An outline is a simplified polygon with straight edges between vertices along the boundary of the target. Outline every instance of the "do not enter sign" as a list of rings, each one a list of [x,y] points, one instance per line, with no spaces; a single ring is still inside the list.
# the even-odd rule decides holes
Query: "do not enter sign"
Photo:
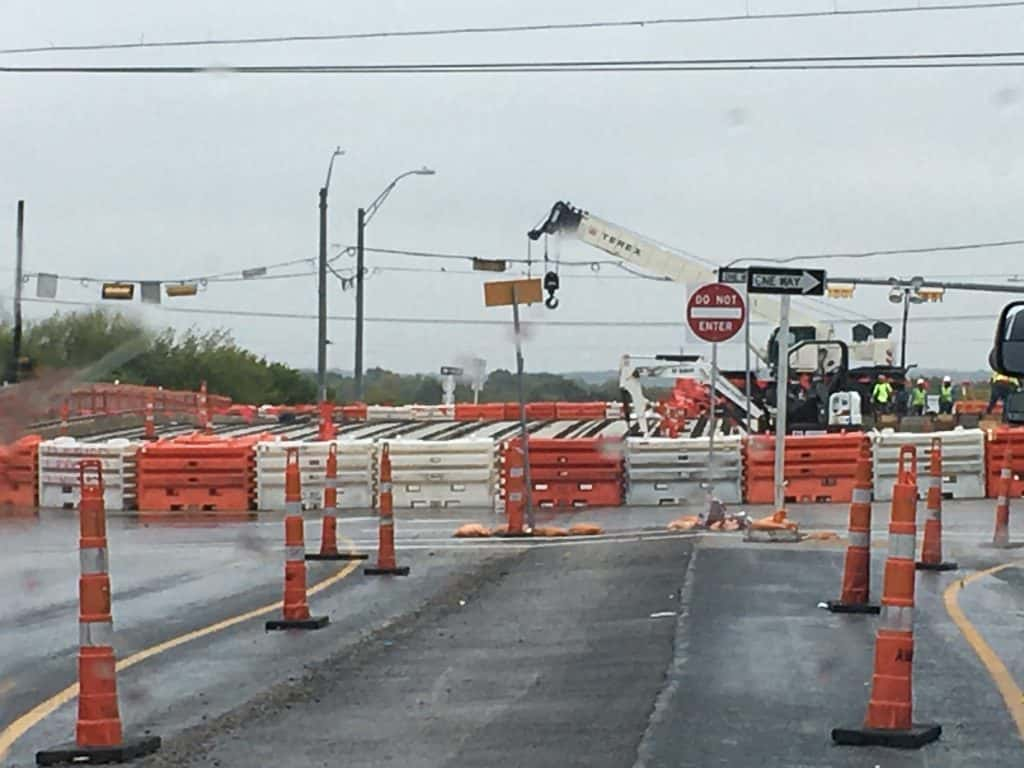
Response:
[[[729,340],[741,330],[746,316],[746,310],[742,295],[728,284],[714,283],[702,286],[691,293],[687,306],[687,322],[692,332],[699,338],[708,342],[723,342]]]

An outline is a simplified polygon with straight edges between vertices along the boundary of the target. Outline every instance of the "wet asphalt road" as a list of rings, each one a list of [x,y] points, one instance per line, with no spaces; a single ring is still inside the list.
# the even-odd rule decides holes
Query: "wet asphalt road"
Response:
[[[483,515],[431,513],[399,519],[400,557],[413,567],[413,578],[374,580],[356,571],[311,599],[314,611],[331,615],[331,627],[315,633],[263,634],[261,616],[149,658],[118,675],[127,731],[161,733],[168,743],[149,765],[401,765],[890,766],[1012,765],[1024,762],[1020,739],[994,685],[942,607],[941,592],[958,574],[920,576],[915,664],[916,714],[945,725],[943,741],[914,754],[832,747],[828,729],[862,719],[871,669],[873,619],[834,616],[813,607],[838,589],[841,545],[751,546],[731,536],[637,540],[628,536],[536,548],[451,541],[450,532],[462,520]],[[210,527],[144,527],[129,519],[112,519],[110,535],[119,657],[280,599],[280,522],[274,519]],[[17,588],[0,605],[0,728],[73,681],[77,563],[73,518],[45,515],[39,522],[0,524],[0,578]],[[960,604],[1019,681],[1024,679],[1019,629],[1024,618],[1024,575],[1012,568],[963,589]],[[982,569],[1016,555],[976,549],[975,542],[990,536],[990,503],[947,504],[947,550],[968,569]],[[25,734],[0,764],[31,765],[34,751],[66,740],[73,730],[74,704],[62,706]],[[676,511],[626,509],[573,515],[602,522],[612,529],[661,529]],[[793,511],[810,528],[844,528],[845,509],[822,506]],[[371,518],[344,520],[342,530],[365,549],[374,542]],[[310,584],[335,575],[344,564],[311,565]],[[878,594],[885,536],[876,547],[873,580]],[[875,532],[883,534],[887,516],[879,504]],[[316,548],[315,521],[307,527],[307,546]]]

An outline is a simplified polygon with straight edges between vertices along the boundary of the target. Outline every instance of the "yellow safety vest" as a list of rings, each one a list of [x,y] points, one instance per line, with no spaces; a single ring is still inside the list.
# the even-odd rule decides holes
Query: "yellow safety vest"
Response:
[[[888,403],[892,395],[893,388],[891,384],[887,382],[877,382],[874,386],[872,394],[872,399],[876,402],[883,404]]]
[[[912,405],[917,406],[921,406],[926,405],[927,399],[927,391],[919,387],[915,387],[912,391],[911,400]]]

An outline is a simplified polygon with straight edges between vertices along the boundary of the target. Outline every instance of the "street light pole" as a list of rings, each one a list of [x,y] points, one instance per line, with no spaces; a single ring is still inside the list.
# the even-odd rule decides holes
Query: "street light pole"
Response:
[[[411,175],[435,175],[435,171],[427,167],[405,172],[394,178],[377,197],[365,208],[359,208],[357,216],[357,234],[356,301],[354,381],[357,401],[362,401],[364,397],[363,359],[364,293],[364,248],[365,228],[380,207],[401,180]]]
[[[16,235],[16,266],[14,296],[14,320],[10,374],[12,382],[17,383],[19,379],[19,374],[22,340],[22,280],[23,258],[24,224],[24,200],[19,200],[17,204]]]
[[[361,402],[364,397],[363,370],[363,337],[364,315],[364,283],[363,279],[364,259],[365,208],[359,208],[357,212],[356,278],[356,301],[355,320],[356,324],[355,347],[355,362],[354,371],[356,400]]]
[[[318,331],[317,364],[318,402],[326,402],[326,394],[327,320],[327,201],[332,169],[335,158],[345,153],[338,146],[331,156],[324,185],[319,189],[319,232],[318,265]]]

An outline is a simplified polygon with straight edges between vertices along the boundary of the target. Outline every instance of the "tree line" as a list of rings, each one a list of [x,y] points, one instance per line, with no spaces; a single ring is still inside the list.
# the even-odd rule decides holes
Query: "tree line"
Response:
[[[23,332],[22,355],[29,358],[36,372],[54,369],[72,369],[85,373],[88,380],[147,385],[196,391],[205,379],[210,393],[228,396],[238,403],[298,404],[316,402],[315,373],[271,361],[237,345],[228,330],[174,332],[172,328],[153,332],[124,314],[97,310],[66,313],[60,312],[42,320],[27,322]],[[365,401],[374,404],[436,404],[442,401],[442,384],[436,375],[400,374],[375,367],[364,372]],[[611,381],[595,386],[554,374],[538,373],[524,377],[527,401],[578,401],[619,399],[617,384]],[[501,369],[490,372],[480,395],[480,402],[511,402],[517,400],[517,383],[514,373]],[[328,377],[328,397],[337,403],[354,402],[356,393],[353,377],[331,372]],[[0,361],[6,380],[11,380],[12,329],[9,324],[0,324]],[[456,391],[457,402],[472,402],[474,396],[468,386],[460,383]]]

